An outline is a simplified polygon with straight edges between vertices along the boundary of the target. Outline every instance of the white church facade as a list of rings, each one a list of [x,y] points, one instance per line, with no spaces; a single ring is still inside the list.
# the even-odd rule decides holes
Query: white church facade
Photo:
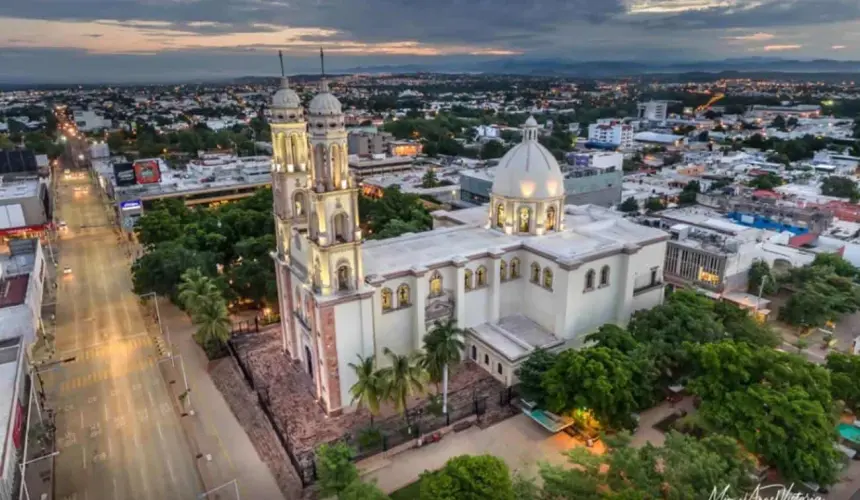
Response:
[[[537,348],[579,347],[584,336],[606,323],[626,324],[633,312],[663,303],[662,268],[669,234],[630,222],[599,206],[564,206],[564,176],[552,155],[537,142],[538,126],[531,118],[523,128],[523,140],[500,160],[489,206],[434,213],[434,230],[389,239],[363,242],[358,222],[358,188],[347,167],[347,138],[341,106],[324,82],[304,113],[299,98],[284,79],[272,102],[273,183],[277,236],[275,259],[284,349],[292,359],[300,362],[313,381],[314,394],[329,415],[350,409],[349,389],[357,379],[348,364],[373,354],[382,364],[384,347],[402,355],[420,349],[423,337],[435,320],[454,319],[466,332],[466,355],[506,385],[517,382],[513,371]]]

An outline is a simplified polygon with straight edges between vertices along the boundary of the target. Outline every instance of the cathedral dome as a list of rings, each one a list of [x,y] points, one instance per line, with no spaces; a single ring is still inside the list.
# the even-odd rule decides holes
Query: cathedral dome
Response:
[[[536,199],[556,198],[564,195],[564,178],[558,163],[551,153],[537,141],[538,126],[534,118],[530,117],[523,127],[523,139],[521,143],[510,150],[502,157],[495,171],[494,181],[492,187],[492,194],[502,197]]]
[[[323,80],[320,91],[310,102],[308,108],[310,114],[317,115],[332,115],[341,114],[342,110],[341,103],[334,95],[329,92],[327,82]]]
[[[296,92],[289,87],[287,78],[281,78],[281,85],[278,91],[272,96],[272,108],[297,108],[301,106],[301,101]]]

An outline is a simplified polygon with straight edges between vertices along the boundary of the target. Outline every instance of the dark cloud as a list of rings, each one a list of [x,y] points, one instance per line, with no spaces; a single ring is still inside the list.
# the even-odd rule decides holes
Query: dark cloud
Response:
[[[736,5],[717,7],[700,10],[691,10],[675,14],[646,15],[639,19],[633,18],[630,22],[641,24],[653,29],[673,29],[678,30],[695,29],[746,28],[752,29],[837,23],[860,19],[860,0],[743,0]]]

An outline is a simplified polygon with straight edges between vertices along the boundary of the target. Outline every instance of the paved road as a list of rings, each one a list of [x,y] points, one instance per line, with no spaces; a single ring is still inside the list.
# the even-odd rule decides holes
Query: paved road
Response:
[[[57,437],[60,454],[56,460],[56,498],[60,500],[145,499],[194,499],[202,488],[190,449],[156,361],[158,357],[136,296],[132,293],[128,261],[107,221],[106,212],[88,178],[60,180],[58,218],[66,221],[68,229],[61,234],[61,252],[59,268],[70,267],[73,274],[60,276],[57,306],[56,348],[59,359],[74,357],[75,361],[64,363],[43,374],[49,406],[57,408]]]

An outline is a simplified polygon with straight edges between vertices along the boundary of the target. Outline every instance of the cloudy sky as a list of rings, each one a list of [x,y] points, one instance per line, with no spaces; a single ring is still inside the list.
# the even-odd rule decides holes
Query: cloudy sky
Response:
[[[860,1],[856,0],[0,0],[0,81],[16,80],[78,82],[107,81],[154,81],[251,75],[278,74],[277,50],[284,50],[288,73],[316,70],[318,47],[324,47],[331,70],[371,65],[460,61],[466,59],[510,57],[586,60],[699,60],[759,56],[775,56],[804,59],[821,58],[860,60]]]

